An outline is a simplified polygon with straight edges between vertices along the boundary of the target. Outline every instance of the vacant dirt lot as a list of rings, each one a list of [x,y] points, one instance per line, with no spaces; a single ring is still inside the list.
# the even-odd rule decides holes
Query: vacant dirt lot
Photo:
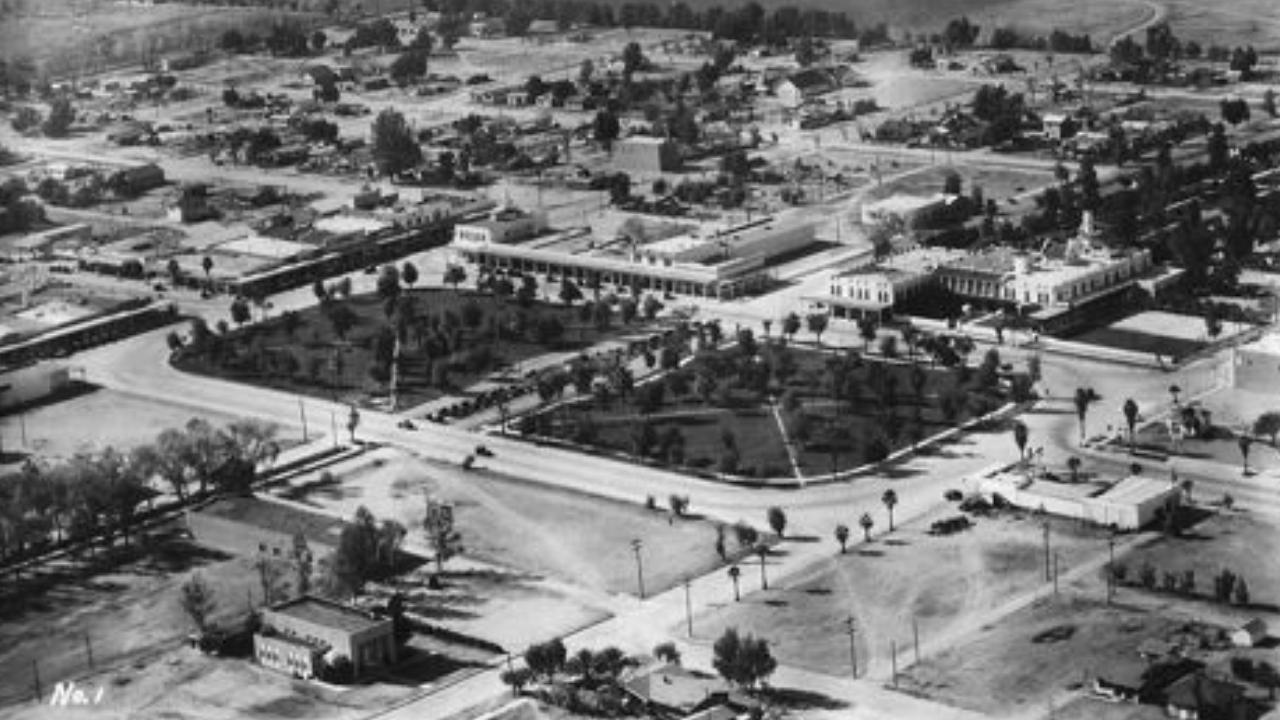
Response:
[[[898,681],[905,690],[996,717],[1048,706],[1051,699],[1061,704],[1063,694],[1075,691],[1101,668],[1134,655],[1136,646],[1147,638],[1166,638],[1183,623],[1121,606],[1109,608],[1097,602],[1071,598],[1056,602],[1048,598],[985,628],[962,644],[907,670]]]
[[[722,627],[735,627],[767,637],[782,661],[837,676],[850,674],[849,644],[844,624],[851,611],[856,624],[861,673],[871,664],[887,671],[893,641],[897,643],[900,668],[906,664],[912,644],[912,620],[918,624],[922,645],[940,637],[965,633],[975,614],[986,612],[1022,593],[1045,587],[1041,526],[1028,518],[979,518],[974,528],[948,537],[929,536],[926,531],[932,520],[956,514],[953,509],[929,517],[841,556],[830,536],[815,540],[832,546],[832,560],[808,575],[776,583],[771,590],[744,598],[742,603],[727,602],[696,622],[714,627],[703,635],[714,638]],[[1090,557],[1107,551],[1105,540],[1094,532],[1055,522],[1052,538],[1063,574]],[[885,533],[883,508],[875,508],[876,534]],[[754,563],[747,563],[743,572],[759,572]]]
[[[671,587],[688,575],[701,575],[720,563],[714,549],[716,530],[710,523],[689,519],[669,524],[667,514],[494,477],[484,472],[466,472],[454,467],[420,461],[391,450],[381,450],[330,469],[337,481],[326,485],[313,478],[298,481],[296,490],[281,493],[288,498],[350,517],[363,504],[377,516],[395,518],[411,530],[411,542],[423,543],[420,530],[425,513],[425,496],[453,503],[465,556],[528,573],[544,575],[596,592],[635,593],[637,589],[631,539],[642,538],[646,590],[651,593]],[[662,508],[668,499],[656,498]]]
[[[96,390],[63,401],[42,406],[24,413],[21,419],[11,416],[0,419],[0,432],[6,449],[20,448],[21,426],[25,424],[26,450],[39,458],[67,458],[82,448],[100,449],[111,445],[122,451],[153,441],[162,430],[181,427],[194,417],[200,417],[221,428],[236,418],[165,403],[160,403],[108,390]],[[128,418],[128,422],[102,422],[107,417]]]

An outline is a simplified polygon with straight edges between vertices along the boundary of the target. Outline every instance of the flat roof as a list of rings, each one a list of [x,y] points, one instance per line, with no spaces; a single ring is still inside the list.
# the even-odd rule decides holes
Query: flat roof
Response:
[[[360,232],[373,233],[391,227],[390,223],[379,219],[346,215],[335,215],[337,216],[319,218],[313,223],[313,227],[318,230],[334,234],[346,234]]]
[[[362,612],[335,602],[308,595],[278,604],[270,608],[274,613],[329,628],[339,629],[351,633],[356,633],[377,627],[390,620],[374,618]]]
[[[927,196],[900,194],[892,195],[882,199],[863,204],[863,210],[872,209],[896,211],[906,211],[917,210],[946,200],[946,195],[939,193]]]
[[[1171,486],[1168,480],[1139,476],[1131,476],[1121,480],[1097,498],[1098,499],[1116,503],[1137,504],[1166,496],[1172,493],[1181,492],[1176,488]]]
[[[217,249],[227,252],[273,259],[286,259],[298,256],[314,248],[309,245],[263,236],[249,236],[222,244]]]

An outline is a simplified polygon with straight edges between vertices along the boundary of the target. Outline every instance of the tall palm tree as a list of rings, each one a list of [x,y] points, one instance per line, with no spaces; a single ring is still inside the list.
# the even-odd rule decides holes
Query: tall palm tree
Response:
[[[1086,426],[1085,422],[1088,409],[1092,401],[1092,394],[1087,388],[1079,387],[1075,390],[1074,403],[1079,425],[1080,444],[1084,444],[1086,437]]]
[[[1067,465],[1070,470],[1073,484],[1079,481],[1079,472],[1082,462],[1080,458],[1072,455],[1067,461]]]
[[[847,549],[847,544],[850,534],[850,530],[848,526],[844,524],[838,524],[835,529],[835,539],[840,545],[840,550],[841,554],[845,554]]]
[[[755,548],[755,552],[758,556],[760,561],[760,565],[762,585],[762,589],[767,590],[768,586],[766,572],[766,559],[768,552],[768,547],[764,543],[760,543]]]
[[[1134,453],[1136,424],[1138,417],[1139,409],[1136,403],[1132,398],[1127,398],[1123,404],[1122,409],[1128,427],[1129,437],[1130,452]]]
[[[898,498],[896,492],[892,489],[887,489],[883,494],[881,500],[888,510],[889,522],[889,531],[893,533],[894,527],[894,508],[898,502]]]
[[[1021,421],[1015,421],[1013,425],[1013,434],[1015,443],[1018,448],[1021,462],[1025,462],[1026,458],[1025,450],[1028,440],[1029,432],[1026,424]]]
[[[739,580],[741,573],[741,569],[735,564],[728,569],[728,574],[732,582],[734,590],[734,596],[735,602],[740,601],[740,593]]]
[[[874,521],[869,513],[863,513],[859,520],[859,523],[864,533],[864,540],[869,542],[870,538],[870,532],[874,525]]]
[[[1238,445],[1242,455],[1243,465],[1242,475],[1249,475],[1249,470],[1248,461],[1250,448],[1252,443],[1252,438],[1246,434],[1241,434],[1238,439]]]

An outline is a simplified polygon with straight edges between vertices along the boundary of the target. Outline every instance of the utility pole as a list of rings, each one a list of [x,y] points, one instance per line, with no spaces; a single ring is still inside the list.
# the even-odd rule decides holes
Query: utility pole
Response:
[[[94,659],[91,641],[87,630],[84,634],[84,639],[88,661],[89,666],[91,670],[96,669]]]
[[[1053,578],[1054,594],[1056,598],[1059,593],[1059,554],[1055,551],[1053,554]]]
[[[638,538],[631,541],[631,547],[636,559],[637,572],[639,595],[640,599],[645,599],[645,594],[642,563],[641,552],[643,545],[642,541]]]
[[[897,674],[896,641],[891,641],[891,656],[892,678],[893,687],[897,688]]]
[[[36,695],[36,701],[39,702],[43,699],[43,693],[38,664],[38,660],[32,658],[32,665]]]
[[[846,620],[846,627],[850,642],[850,655],[852,671],[852,675],[855,680],[858,676],[857,663],[856,644],[855,640],[856,634],[856,627],[853,616],[849,615]]]
[[[1115,558],[1114,554],[1115,544],[1115,538],[1114,533],[1108,535],[1109,557],[1109,562],[1107,570],[1107,582],[1106,586],[1107,590],[1107,605],[1112,604],[1115,591]]]
[[[298,403],[303,432],[303,443],[307,442],[308,438],[308,431],[306,418],[304,405],[301,397],[298,398]]]
[[[692,612],[691,605],[691,581],[687,578],[683,582],[685,593],[686,616],[687,626],[687,631],[688,637],[693,638]]]
[[[1044,539],[1044,548],[1045,578],[1047,582],[1051,579],[1050,538],[1050,520],[1046,514],[1044,521],[1043,533]]]
[[[913,632],[914,652],[915,662],[920,663],[919,635],[918,624],[918,618],[913,617],[912,622]]]

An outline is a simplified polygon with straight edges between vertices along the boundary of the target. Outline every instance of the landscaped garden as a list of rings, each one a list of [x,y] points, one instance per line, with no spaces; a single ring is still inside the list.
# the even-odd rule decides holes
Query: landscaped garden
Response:
[[[375,294],[350,296],[349,284],[315,285],[318,305],[250,324],[254,312],[247,300],[237,299],[230,310],[237,329],[220,320],[215,330],[196,320],[188,343],[175,335],[170,338],[176,368],[297,393],[363,404],[394,394],[397,407],[407,407],[464,389],[491,374],[547,352],[586,347],[609,335],[616,326],[636,324],[641,316],[651,319],[661,306],[650,297],[643,302],[609,295],[582,302],[583,292],[568,282],[561,290],[562,305],[537,301],[537,284],[532,278],[486,276],[477,284],[489,292],[411,288],[417,273],[385,266]],[[464,281],[464,275],[445,279],[454,284]]]
[[[721,350],[712,325],[668,333],[662,346],[646,357],[668,371],[639,386],[625,367],[596,367],[584,360],[571,369],[565,382],[578,386],[580,399],[522,418],[517,427],[522,434],[551,438],[689,471],[759,478],[810,477],[846,470],[882,460],[895,451],[912,446],[941,431],[992,411],[1015,395],[1026,400],[1030,391],[1029,378],[1002,365],[997,352],[990,350],[977,367],[967,364],[946,338],[920,338],[902,359],[894,341],[883,341],[875,359],[851,349],[823,351],[792,347],[784,337],[759,340],[745,330],[733,346]],[[687,362],[680,361],[692,348],[699,348]]]

